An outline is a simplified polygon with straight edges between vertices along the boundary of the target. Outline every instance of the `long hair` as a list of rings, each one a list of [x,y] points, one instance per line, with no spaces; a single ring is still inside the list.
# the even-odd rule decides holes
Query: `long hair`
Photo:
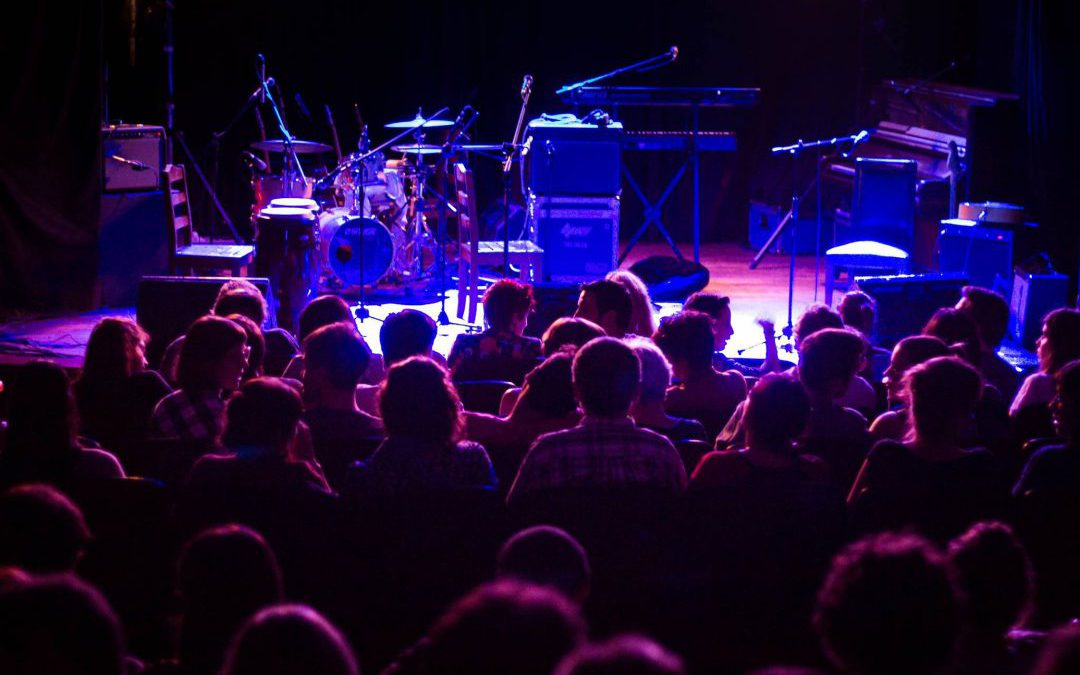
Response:
[[[461,438],[463,427],[462,405],[445,369],[428,357],[413,356],[392,366],[388,372],[379,394],[379,407],[388,438],[402,437],[426,441],[441,445],[451,445]]]
[[[628,291],[631,301],[631,318],[626,332],[647,337],[654,334],[658,327],[658,322],[647,287],[643,281],[636,275],[628,270],[616,270],[609,273],[605,278],[619,284]]]
[[[77,383],[95,383],[120,380],[137,372],[144,366],[139,357],[139,348],[145,346],[149,338],[148,334],[133,319],[109,317],[103,319],[96,324],[89,337],[83,366]]]

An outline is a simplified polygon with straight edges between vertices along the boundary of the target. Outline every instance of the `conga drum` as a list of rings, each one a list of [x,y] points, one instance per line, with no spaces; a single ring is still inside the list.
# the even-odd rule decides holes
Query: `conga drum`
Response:
[[[255,267],[257,276],[269,277],[277,299],[277,317],[278,325],[295,333],[299,314],[307,302],[316,293],[319,245],[318,221],[315,212],[309,208],[283,207],[266,207],[260,212],[256,220],[256,250]]]

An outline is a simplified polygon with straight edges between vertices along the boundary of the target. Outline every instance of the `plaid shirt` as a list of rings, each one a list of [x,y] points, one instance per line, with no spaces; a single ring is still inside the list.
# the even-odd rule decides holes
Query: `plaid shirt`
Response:
[[[162,399],[155,408],[151,420],[151,438],[176,438],[188,440],[215,440],[223,427],[225,401],[215,392],[204,392],[193,397],[183,390],[178,390]]]
[[[536,440],[524,460],[508,496],[509,500],[531,491],[569,487],[596,487],[641,485],[666,487],[678,492],[686,488],[687,478],[683,462],[671,442],[660,434],[638,427],[628,418],[612,420],[587,417],[576,427],[543,435]]]

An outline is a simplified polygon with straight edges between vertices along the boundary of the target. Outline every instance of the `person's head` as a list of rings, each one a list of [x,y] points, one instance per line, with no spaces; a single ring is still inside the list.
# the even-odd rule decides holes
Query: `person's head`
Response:
[[[866,347],[865,339],[858,333],[852,330],[843,328],[826,328],[815,332],[801,341],[800,348],[799,377],[807,392],[816,399],[836,399],[845,392],[862,365]]]
[[[904,377],[906,398],[909,403],[912,428],[917,440],[952,442],[970,428],[975,410],[982,393],[983,383],[979,372],[965,361],[956,356],[934,358],[909,370]]]
[[[952,353],[949,347],[941,339],[931,336],[917,335],[904,338],[897,343],[892,352],[889,366],[884,372],[882,382],[886,389],[889,401],[895,403],[902,399],[903,383],[903,376],[911,368],[932,358],[947,356]]]
[[[564,353],[557,353],[544,361],[527,374],[517,405],[524,405],[547,418],[554,419],[563,418],[578,410],[572,380],[572,355]]]
[[[805,430],[810,414],[810,401],[802,385],[790,377],[774,373],[763,376],[749,392],[745,415],[747,444],[753,448],[761,448],[788,454],[795,454],[793,442]]]
[[[219,316],[227,316],[233,314],[239,314],[247,317],[260,327],[264,326],[268,313],[268,307],[265,299],[256,286],[244,278],[230,278],[221,286],[210,313]]]
[[[591,340],[605,335],[604,329],[589,320],[579,317],[561,317],[553,322],[544,333],[542,337],[542,349],[544,357],[548,357],[560,351],[568,351],[572,353]]]
[[[628,291],[619,283],[605,279],[583,284],[576,311],[575,316],[589,320],[603,328],[607,335],[618,338],[626,334],[629,327],[633,310],[632,300]]]
[[[379,396],[379,408],[387,435],[391,438],[409,438],[428,442],[438,445],[451,445],[460,439],[463,427],[462,404],[446,370],[428,357],[414,356],[391,366],[382,385]]]
[[[1054,374],[1067,363],[1080,358],[1080,310],[1068,308],[1060,308],[1049,313],[1044,319],[1042,333],[1037,341],[1037,353],[1041,370],[1048,374]]]
[[[179,357],[177,368],[177,383],[181,389],[190,393],[209,391],[234,390],[239,384],[248,364],[249,350],[245,331],[238,324],[223,317],[205,316],[194,322],[187,332]]]
[[[317,402],[321,392],[328,390],[352,392],[361,380],[369,365],[371,358],[371,352],[367,344],[357,331],[354,323],[350,321],[324,326],[314,331],[304,340],[303,347],[305,369],[304,376],[305,397]]]
[[[77,415],[68,377],[63,368],[52,362],[36,359],[24,365],[19,369],[10,391],[6,443],[8,452],[17,450],[31,453],[68,450],[76,441]]]
[[[797,349],[801,350],[801,346],[806,339],[818,331],[830,328],[844,328],[844,322],[839,313],[824,304],[815,304],[808,307],[798,319],[794,328],[794,341]]]
[[[224,446],[231,449],[254,448],[269,450],[282,457],[286,456],[295,436],[303,410],[300,395],[293,388],[276,378],[260,377],[244,383],[226,405],[224,429],[221,440]]]
[[[629,270],[614,270],[607,275],[606,279],[620,284],[630,295],[632,311],[627,333],[644,336],[651,336],[656,330],[658,326],[656,316],[647,287],[639,277]]]
[[[238,325],[244,330],[246,337],[246,343],[249,349],[248,364],[242,376],[244,381],[263,375],[263,363],[266,352],[266,343],[262,329],[248,317],[241,314],[231,314],[226,317]]]
[[[1010,629],[1023,623],[1032,607],[1034,588],[1033,570],[1027,554],[1008,525],[1000,522],[981,522],[974,525],[965,533],[950,542],[948,549],[948,558],[955,571],[958,588],[965,595],[968,622],[979,634],[1002,640]]]
[[[962,296],[955,308],[970,315],[977,325],[982,345],[985,350],[995,350],[1004,338],[1007,332],[1010,313],[1009,303],[1002,295],[991,290],[975,286],[967,286],[962,289]]]
[[[380,343],[386,367],[413,356],[429,356],[437,334],[437,326],[431,318],[422,312],[412,309],[405,309],[386,317],[380,330]]]
[[[556,589],[579,605],[584,602],[588,594],[591,576],[591,569],[586,551],[576,539],[562,529],[552,526],[540,525],[525,529],[515,534],[504,543],[498,552],[496,577],[509,578]]]
[[[535,304],[530,286],[511,279],[505,278],[496,281],[488,288],[483,297],[484,319],[493,330],[522,335],[528,321],[528,317]]]
[[[1030,675],[1074,675],[1080,671],[1080,623],[1068,623],[1051,632],[1045,643]]]
[[[347,302],[337,295],[321,295],[310,301],[301,312],[298,318],[298,326],[297,339],[301,343],[313,332],[321,327],[341,322],[351,322],[353,318]]]
[[[813,622],[826,655],[842,673],[864,675],[928,675],[937,671],[949,658],[958,632],[960,605],[951,570],[942,554],[921,537],[901,534],[879,534],[849,545],[835,557],[818,595]]]
[[[145,348],[149,340],[148,334],[134,321],[128,318],[108,317],[99,321],[93,329],[87,343],[85,357],[80,379],[104,381],[125,378],[146,368]]]
[[[40,673],[61,673],[65,675],[121,675],[126,672],[124,660],[125,649],[119,621],[101,594],[89,585],[71,575],[54,575],[35,578],[10,586],[0,591],[0,671],[8,675],[36,675]]]
[[[598,417],[622,417],[627,414],[638,393],[640,380],[640,362],[632,350],[618,339],[607,337],[591,340],[576,353],[572,366],[574,391],[583,410],[588,415]]]
[[[734,333],[729,297],[707,292],[696,292],[687,299],[683,306],[683,310],[692,310],[705,313],[710,318],[714,336],[714,350],[721,351],[725,349],[728,341]]]
[[[856,290],[845,293],[837,307],[839,313],[845,326],[856,330],[865,336],[869,336],[873,329],[876,311],[876,304],[872,298],[864,292]]]
[[[0,567],[12,566],[36,574],[73,571],[91,536],[81,511],[71,500],[54,488],[43,484],[25,484],[13,488],[0,495]]]
[[[585,627],[577,607],[556,590],[508,579],[503,579],[479,586],[452,605],[434,625],[429,632],[428,674],[435,675],[466,673],[477,675],[501,675],[509,672],[518,675],[548,675],[565,654],[574,649],[584,639]]]
[[[1080,440],[1080,358],[1067,364],[1058,370],[1055,376],[1056,393],[1050,405],[1053,423],[1056,432],[1059,437],[1073,441]]]
[[[682,675],[686,672],[681,659],[658,643],[647,637],[639,635],[620,635],[602,642],[584,645],[567,656],[554,671],[554,675]]]
[[[974,364],[979,364],[982,351],[981,341],[978,326],[971,314],[951,307],[938,309],[923,328],[922,334],[937,337],[951,347],[958,351],[965,359]]]
[[[243,624],[228,647],[221,675],[301,675],[312,673],[323,675],[359,675],[359,668],[351,648],[342,633],[314,609],[301,605],[276,605],[262,610]]]
[[[702,312],[685,310],[664,320],[653,337],[654,341],[671,363],[676,377],[684,379],[691,374],[711,370],[714,353],[714,335],[710,318]]]
[[[282,575],[276,557],[263,537],[248,527],[234,524],[214,527],[198,533],[187,542],[181,551],[177,567],[177,592],[181,602],[180,661],[188,669],[196,673],[201,665],[215,668],[220,664],[225,648],[238,627],[250,616],[262,608],[281,602],[283,598]]]
[[[638,358],[641,366],[641,381],[638,399],[641,404],[652,404],[663,405],[672,377],[672,366],[660,348],[648,338],[640,337],[626,339],[626,344],[631,348]]]

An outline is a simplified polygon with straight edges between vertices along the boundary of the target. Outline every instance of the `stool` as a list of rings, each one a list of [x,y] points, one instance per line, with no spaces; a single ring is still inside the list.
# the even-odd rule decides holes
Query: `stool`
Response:
[[[826,272],[825,303],[832,307],[832,297],[838,275],[847,272],[847,285],[842,288],[847,289],[856,276],[876,276],[894,274],[906,274],[909,270],[909,254],[902,249],[875,241],[856,241],[831,248],[825,252]]]

